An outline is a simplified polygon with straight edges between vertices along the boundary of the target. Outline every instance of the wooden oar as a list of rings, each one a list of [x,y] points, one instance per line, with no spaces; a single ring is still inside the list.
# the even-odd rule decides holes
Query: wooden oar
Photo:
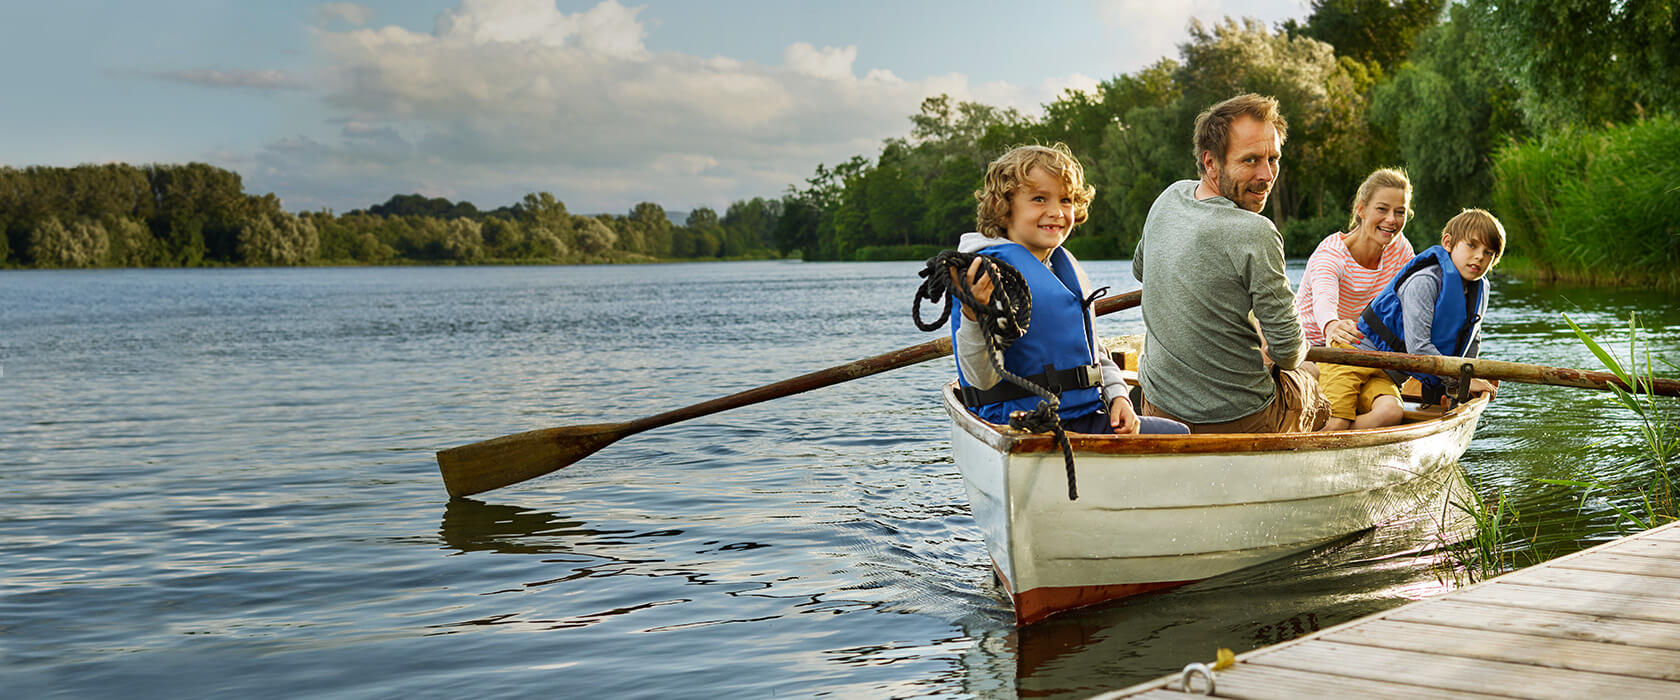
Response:
[[[1544,366],[1504,361],[1444,356],[1381,352],[1323,347],[1312,347],[1307,354],[1307,359],[1312,361],[1444,376],[1459,376],[1462,365],[1471,364],[1474,377],[1545,385],[1606,390],[1613,385],[1628,390],[1633,390],[1612,373]],[[1680,396],[1680,380],[1636,378],[1641,393],[1647,391],[1662,396]]]
[[[693,405],[623,423],[604,423],[534,430],[440,451],[436,456],[446,489],[453,498],[487,491],[541,476],[565,467],[625,437],[662,426],[796,394],[931,360],[951,354],[950,337],[942,338]],[[1140,290],[1098,300],[1093,312],[1102,315],[1137,306],[1142,298]]]

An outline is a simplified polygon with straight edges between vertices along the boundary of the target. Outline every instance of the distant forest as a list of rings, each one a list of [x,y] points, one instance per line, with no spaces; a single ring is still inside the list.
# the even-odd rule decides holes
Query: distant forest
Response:
[[[550,192],[527,194],[520,203],[482,212],[471,203],[399,194],[385,203],[339,215],[328,212],[287,213],[274,195],[245,195],[238,173],[200,163],[181,165],[86,165],[74,167],[0,168],[0,258],[14,266],[53,267],[133,267],[164,266],[531,262],[556,263],[650,260],[668,258],[766,257],[774,255],[770,243],[781,201],[758,199],[733,204],[722,218],[706,207],[689,212],[686,226],[674,226],[658,204],[640,203],[626,215],[573,216]]]
[[[1407,234],[1419,245],[1437,240],[1441,224],[1464,207],[1487,207],[1506,223],[1516,268],[1543,277],[1680,286],[1680,187],[1680,5],[1667,0],[1561,0],[1520,4],[1487,0],[1316,0],[1308,17],[1271,28],[1252,20],[1192,25],[1178,56],[1101,82],[1093,92],[1067,91],[1036,116],[941,95],[924,100],[906,136],[888,139],[878,154],[823,166],[781,195],[734,202],[722,214],[702,206],[675,225],[657,203],[640,203],[624,215],[574,216],[554,193],[531,193],[518,203],[485,212],[472,204],[406,194],[349,214],[285,212],[274,195],[246,195],[238,174],[203,164],[0,168],[0,264],[40,267],[536,262],[621,262],[638,260],[795,257],[811,260],[913,259],[927,256],[974,227],[974,193],[988,161],[1016,143],[1066,143],[1080,157],[1097,192],[1090,218],[1067,245],[1086,258],[1129,257],[1151,202],[1170,181],[1196,177],[1188,137],[1195,114],[1220,99],[1248,90],[1278,97],[1290,123],[1282,174],[1266,212],[1278,225],[1290,255],[1305,256],[1326,235],[1346,226],[1352,193],[1369,170],[1396,165],[1406,168],[1416,188]]]

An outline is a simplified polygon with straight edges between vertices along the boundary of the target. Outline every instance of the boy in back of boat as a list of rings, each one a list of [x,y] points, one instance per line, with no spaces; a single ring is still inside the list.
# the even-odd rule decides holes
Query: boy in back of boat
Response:
[[[1061,386],[1058,414],[1065,430],[1082,434],[1187,433],[1181,423],[1155,418],[1140,419],[1132,406],[1120,370],[1096,341],[1088,277],[1074,256],[1061,246],[1076,225],[1085,221],[1095,190],[1084,181],[1082,166],[1064,144],[1052,146],[1020,146],[1009,151],[988,165],[983,188],[976,192],[979,231],[962,234],[958,251],[976,254],[1011,264],[1029,287],[1032,305],[1027,331],[1001,354],[1004,369],[1044,387]],[[1008,424],[1010,412],[1034,410],[1041,398],[1003,379],[988,357],[990,350],[974,312],[953,297],[962,313],[952,315],[952,335],[964,403],[978,416],[992,423]],[[977,257],[966,272],[975,301],[982,305],[989,303],[994,285],[981,266],[987,261]]]
[[[1484,278],[1503,253],[1505,238],[1501,222],[1483,209],[1467,209],[1444,225],[1441,243],[1422,252],[1406,265],[1362,313],[1356,327],[1361,335],[1357,349],[1476,358],[1479,351],[1479,330],[1487,308],[1490,284]],[[1400,388],[1407,375],[1399,372],[1331,364],[1320,365],[1320,383],[1331,406],[1331,418],[1324,430],[1377,427],[1400,424],[1404,416]],[[1417,373],[1426,403],[1457,390],[1458,380]],[[1473,393],[1493,394],[1496,387],[1484,379],[1473,378],[1468,389]]]

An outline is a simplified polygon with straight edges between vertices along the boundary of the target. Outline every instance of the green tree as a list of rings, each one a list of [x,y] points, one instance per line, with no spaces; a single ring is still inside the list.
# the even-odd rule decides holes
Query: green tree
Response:
[[[466,217],[457,217],[445,221],[442,227],[442,236],[437,240],[442,247],[441,258],[463,262],[480,262],[484,256],[484,249],[482,233],[482,224]]]
[[[109,244],[106,232],[98,222],[86,219],[77,219],[67,226],[60,222],[58,218],[49,216],[38,222],[31,234],[30,245],[36,267],[48,268],[83,268],[96,266],[106,257]]]
[[[1118,76],[1100,85],[1104,108],[1113,115],[1103,130],[1099,147],[1087,157],[1087,176],[1096,191],[1088,222],[1074,233],[1078,238],[1105,241],[1115,255],[1128,258],[1134,248],[1149,208],[1164,187],[1174,181],[1195,176],[1194,163],[1185,157],[1189,129],[1181,114],[1182,91],[1173,79],[1180,66],[1174,59],[1162,59],[1135,74]]]
[[[776,250],[785,256],[798,252],[803,256],[810,256],[813,260],[819,247],[817,236],[824,219],[822,210],[810,201],[793,190],[782,198],[782,216],[778,219],[776,228],[773,234],[773,244]]]
[[[977,230],[976,200],[973,193],[983,185],[984,166],[964,156],[955,156],[942,162],[932,178],[926,183],[920,215],[914,228],[918,233],[911,242],[917,243],[953,245],[959,233]]]
[[[715,210],[704,206],[691,209],[685,221],[685,225],[679,235],[674,235],[673,252],[676,256],[691,258],[712,257],[720,253],[722,234],[722,225]]]
[[[319,246],[318,234],[312,222],[287,212],[252,216],[240,229],[237,246],[237,251],[240,261],[247,265],[258,266],[289,266],[303,264],[313,259]]]
[[[912,116],[911,142],[931,145],[934,157],[940,159],[953,156],[965,157],[971,160],[990,160],[984,154],[989,149],[987,136],[1003,126],[1024,122],[1018,111],[1011,108],[999,108],[979,103],[966,101],[953,104],[948,94],[924,99],[918,114]]]
[[[658,256],[668,256],[671,252],[671,242],[670,235],[672,224],[661,205],[650,202],[640,202],[631,209],[625,223],[625,235],[621,236],[619,247],[624,250]]]
[[[923,204],[917,182],[902,164],[901,156],[884,154],[880,164],[863,177],[861,184],[866,203],[864,215],[867,219],[869,234],[858,242],[864,245],[909,244],[923,212]],[[889,153],[894,149],[889,145]]]
[[[106,218],[103,223],[109,242],[108,252],[102,264],[114,267],[146,267],[159,255],[158,242],[149,229],[138,220],[117,216]]]
[[[571,250],[580,247],[573,217],[568,213],[564,204],[549,192],[526,194],[520,203],[513,207],[515,219],[523,225],[526,237],[532,240],[557,241],[559,245],[551,246],[557,249]]]
[[[166,258],[164,264],[188,266],[200,265],[206,259],[233,261],[236,257],[237,236],[248,205],[238,173],[201,163],[191,163],[184,165],[151,165],[146,170],[156,212],[148,225],[163,242]]]
[[[1450,7],[1450,20],[1419,35],[1411,63],[1398,70],[1391,81],[1374,88],[1369,119],[1392,139],[1414,185],[1413,209],[1417,217],[1405,230],[1414,243],[1430,244],[1448,219],[1466,206],[1485,206],[1492,187],[1492,155],[1501,144],[1528,133],[1518,109],[1517,90],[1508,73],[1497,69],[1487,18],[1465,5]]]
[[[587,255],[596,256],[603,254],[607,251],[613,249],[617,241],[617,234],[609,225],[598,218],[590,217],[581,217],[573,223],[577,231],[577,243],[581,252]]]
[[[1332,45],[1337,55],[1390,70],[1407,58],[1419,33],[1438,23],[1447,4],[1446,0],[1312,0],[1310,13],[1304,22],[1292,19],[1284,22],[1281,28],[1286,33],[1315,39]]]
[[[1487,26],[1481,36],[1495,48],[1498,61],[1482,69],[1501,71],[1513,78],[1528,125],[1539,132],[1571,125],[1597,126],[1625,122],[1647,113],[1674,113],[1680,104],[1680,4],[1671,0],[1552,0],[1545,2],[1497,2],[1493,0],[1468,0],[1466,10]]]

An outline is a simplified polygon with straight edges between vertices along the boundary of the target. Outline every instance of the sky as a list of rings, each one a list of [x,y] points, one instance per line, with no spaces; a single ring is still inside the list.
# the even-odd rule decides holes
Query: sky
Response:
[[[1251,16],[1271,25],[1307,15],[1307,0],[1048,0],[1037,2],[897,0],[378,0],[322,3],[281,0],[149,0],[145,2],[0,0],[0,166],[205,162],[241,173],[248,194],[275,193],[290,211],[362,209],[406,192],[469,201],[486,210],[517,202],[526,192],[552,192],[574,213],[623,213],[644,200],[678,211],[783,193],[812,175],[818,165],[878,154],[883,139],[906,136],[923,99],[940,94],[1036,114],[1055,97],[1177,55],[1193,16],[1209,24],[1228,16]]]

